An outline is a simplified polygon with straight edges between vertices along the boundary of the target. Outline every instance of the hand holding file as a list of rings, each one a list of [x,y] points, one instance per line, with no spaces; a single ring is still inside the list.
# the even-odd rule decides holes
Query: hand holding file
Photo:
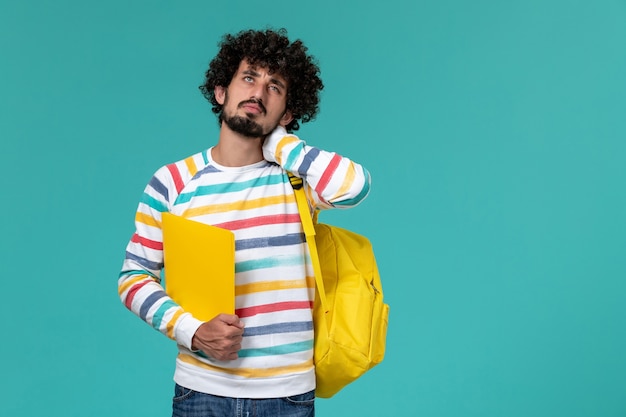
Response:
[[[237,353],[241,348],[241,344],[243,336],[244,323],[235,315],[225,314],[221,314],[208,322],[203,323],[198,329],[192,339],[192,349],[196,350],[200,350],[212,358],[222,361],[229,360],[233,360],[239,358]]]

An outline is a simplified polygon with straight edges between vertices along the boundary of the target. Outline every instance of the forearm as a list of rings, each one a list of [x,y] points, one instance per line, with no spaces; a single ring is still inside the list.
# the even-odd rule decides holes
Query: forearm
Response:
[[[325,151],[308,145],[296,136],[289,134],[283,129],[277,128],[265,141],[263,149],[265,159],[278,164],[286,170],[304,179],[308,186],[312,188],[319,199],[320,204],[335,207],[350,207],[358,204],[368,195],[370,187],[370,177],[368,171],[361,165],[347,158],[332,152]]]
[[[182,345],[191,348],[191,340],[196,330],[202,323],[186,312],[169,297],[158,279],[152,271],[146,270],[134,259],[129,259],[127,254],[118,283],[118,293],[123,304],[136,315],[152,327]]]

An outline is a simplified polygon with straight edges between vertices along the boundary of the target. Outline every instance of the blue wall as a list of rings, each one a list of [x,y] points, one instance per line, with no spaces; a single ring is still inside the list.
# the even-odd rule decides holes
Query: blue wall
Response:
[[[0,6],[0,139],[2,318],[0,416],[169,416],[175,346],[126,310],[117,299],[116,282],[141,190],[157,168],[214,144],[218,130],[215,118],[197,88],[222,34],[246,28],[286,27],[292,37],[302,38],[319,61],[326,86],[318,119],[298,131],[309,143],[344,154],[368,166],[374,179],[370,199],[350,212],[328,213],[324,220],[368,234],[375,247],[391,314],[386,361],[332,399],[318,401],[318,415],[482,417],[626,416],[626,191],[626,3],[622,1],[416,1],[390,0],[373,4],[340,1],[288,2],[132,1],[1,1]]]

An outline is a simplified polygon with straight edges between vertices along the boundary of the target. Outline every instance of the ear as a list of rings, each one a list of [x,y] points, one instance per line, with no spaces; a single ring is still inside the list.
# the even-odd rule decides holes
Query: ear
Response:
[[[291,111],[287,110],[286,110],[279,122],[280,125],[284,127],[285,127],[294,119],[292,114]]]
[[[222,86],[217,86],[214,88],[214,92],[215,98],[218,103],[218,104],[223,105],[225,101],[226,92],[226,88]]]

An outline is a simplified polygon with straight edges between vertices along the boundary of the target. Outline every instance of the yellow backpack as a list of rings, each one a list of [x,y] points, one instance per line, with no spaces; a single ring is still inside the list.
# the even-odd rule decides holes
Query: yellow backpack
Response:
[[[294,190],[314,269],[317,288],[313,314],[315,336],[314,349],[314,359],[316,370],[316,397],[329,398],[383,360],[385,349],[389,306],[383,302],[383,292],[374,253],[370,241],[362,235],[334,226],[313,222],[302,186],[302,179],[289,175]]]

